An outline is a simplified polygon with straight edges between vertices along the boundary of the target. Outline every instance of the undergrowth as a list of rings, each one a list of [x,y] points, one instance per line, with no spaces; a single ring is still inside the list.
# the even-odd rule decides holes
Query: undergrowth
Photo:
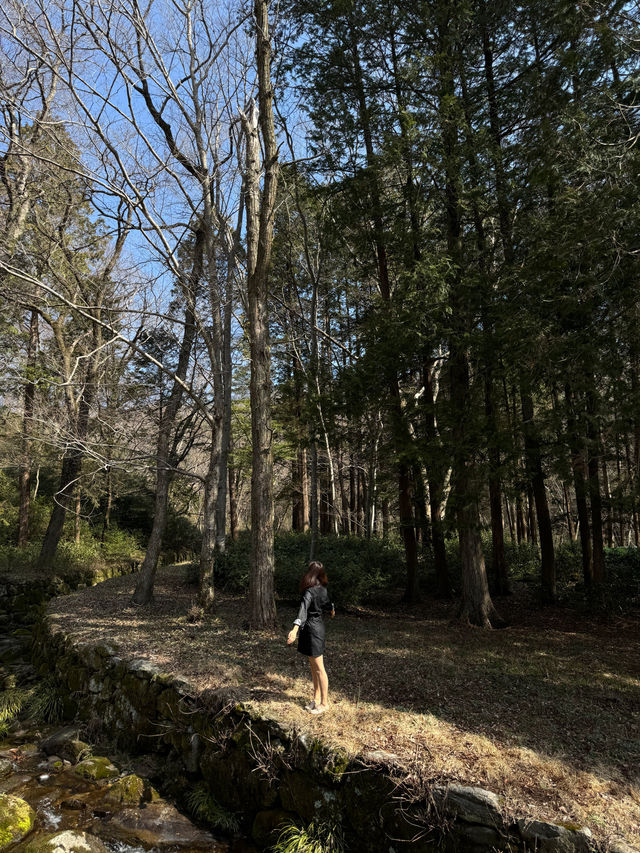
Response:
[[[58,686],[52,678],[47,678],[30,688],[20,687],[13,688],[0,693],[0,736],[5,737],[9,732],[11,728],[19,719],[24,718],[41,723],[57,723],[61,721],[63,716],[63,701]]]
[[[6,737],[11,725],[18,717],[28,700],[29,696],[29,691],[22,688],[14,688],[0,693],[0,737]]]
[[[316,558],[324,563],[329,577],[329,588],[332,596],[343,604],[365,601],[385,589],[394,589],[404,584],[404,557],[401,549],[396,542],[376,539],[369,540],[353,537],[323,536],[318,541]],[[281,599],[297,599],[300,580],[309,564],[310,534],[288,532],[275,535],[275,584],[277,593]],[[249,531],[243,531],[236,541],[229,542],[225,553],[217,557],[216,574],[217,583],[224,589],[232,593],[243,593],[248,587],[251,542]]]
[[[325,822],[313,820],[306,828],[294,823],[287,824],[281,831],[276,842],[271,849],[275,853],[344,853],[345,849],[344,837],[339,826]]]
[[[27,705],[27,709],[29,718],[38,722],[51,723],[56,723],[62,721],[64,704],[58,685],[53,678],[47,678],[38,683],[30,695]]]
[[[205,783],[199,783],[186,795],[186,806],[195,818],[208,824],[219,831],[229,834],[237,833],[239,829],[239,823],[236,816],[224,809],[212,795]]]

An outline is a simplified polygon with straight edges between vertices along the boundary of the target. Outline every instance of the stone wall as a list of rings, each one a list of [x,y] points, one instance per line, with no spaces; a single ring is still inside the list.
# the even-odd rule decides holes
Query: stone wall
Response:
[[[16,627],[34,625],[44,614],[47,602],[55,596],[67,594],[73,591],[94,585],[104,580],[136,571],[138,567],[134,562],[126,565],[117,565],[87,569],[83,571],[75,570],[66,574],[49,578],[28,578],[20,579],[13,576],[0,575],[0,632]]]
[[[350,849],[370,853],[395,853],[409,849],[414,853],[430,853],[437,850],[482,853],[490,851],[536,851],[540,853],[587,853],[595,848],[589,831],[578,827],[514,820],[506,815],[499,796],[479,788],[429,784],[398,765],[394,756],[379,751],[354,758],[260,715],[225,690],[211,691],[196,696],[189,683],[162,672],[145,660],[124,660],[110,646],[81,644],[55,622],[42,621],[35,637],[36,662],[43,674],[53,671],[67,695],[67,715],[77,714],[90,728],[102,725],[120,747],[132,752],[158,754],[162,757],[165,786],[178,797],[203,780],[215,798],[229,810],[242,814],[243,825],[259,846],[268,844],[272,829],[288,817],[310,822],[314,818],[341,824]]]

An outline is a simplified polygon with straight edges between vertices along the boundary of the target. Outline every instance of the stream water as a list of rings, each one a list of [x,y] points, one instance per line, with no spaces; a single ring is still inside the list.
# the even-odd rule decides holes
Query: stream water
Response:
[[[114,761],[100,751],[87,768],[58,755],[47,740],[60,726],[40,726],[23,721],[12,723],[6,737],[0,741],[0,794],[8,794],[28,803],[37,815],[33,827],[27,835],[0,849],[9,853],[167,853],[249,853],[257,849],[244,839],[221,840],[196,824],[156,791],[142,775],[134,775],[141,765],[140,760],[118,754]],[[6,692],[32,685],[38,680],[28,658],[28,633],[17,635],[0,635],[0,685]],[[82,769],[90,769],[92,763],[101,761],[108,772],[105,778],[87,778]]]

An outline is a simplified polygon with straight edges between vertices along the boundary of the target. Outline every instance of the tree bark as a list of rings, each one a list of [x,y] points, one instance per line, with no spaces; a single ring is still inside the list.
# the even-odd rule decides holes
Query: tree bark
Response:
[[[571,457],[578,522],[582,558],[583,578],[586,587],[591,586],[593,579],[593,565],[590,526],[584,471],[584,449],[581,445],[578,427],[573,393],[570,383],[565,382],[565,399],[567,407],[567,426],[569,446]]]
[[[254,2],[258,88],[258,116],[243,116],[247,146],[246,160],[247,168],[246,180],[248,304],[251,368],[250,386],[252,449],[251,514],[252,555],[249,587],[250,621],[254,627],[276,628],[276,615],[274,584],[273,471],[272,450],[270,354],[268,316],[268,273],[272,244],[273,222],[278,176],[278,155],[273,115],[273,94],[270,69],[271,51],[267,3],[262,0]],[[260,144],[258,136],[259,122],[264,152],[264,171],[262,193],[260,193]]]
[[[492,541],[492,561],[495,590],[498,595],[510,595],[510,588],[504,548],[504,525],[502,513],[502,496],[500,470],[501,462],[497,431],[497,424],[493,396],[494,392],[491,365],[486,367],[485,382],[485,412],[487,420],[489,467],[489,494]]]
[[[45,573],[51,571],[58,545],[62,535],[66,515],[73,505],[75,488],[80,474],[84,452],[84,442],[87,435],[90,409],[95,396],[94,367],[92,360],[88,367],[84,385],[79,401],[77,417],[73,426],[74,440],[66,449],[63,457],[59,488],[54,497],[54,506],[44,538],[36,567]]]
[[[571,543],[575,542],[577,537],[573,518],[571,508],[571,501],[568,488],[564,481],[562,485],[563,491],[563,500],[567,522],[567,528],[569,539]]]
[[[238,509],[236,489],[235,466],[233,460],[233,447],[231,443],[228,464],[228,478],[229,510],[230,534],[232,540],[236,541],[238,537]]]
[[[593,376],[589,377],[590,386],[586,396],[587,408],[588,469],[589,490],[591,510],[591,519],[593,558],[593,582],[599,584],[603,582],[605,578],[603,524],[602,519],[602,506],[599,475],[599,468],[601,452],[600,447],[600,435],[596,397]]]
[[[452,19],[453,8],[443,4],[439,9],[438,72],[439,77],[438,108],[444,160],[445,200],[445,222],[448,254],[451,260],[451,313],[452,326],[449,339],[449,380],[453,449],[453,487],[462,566],[462,598],[460,608],[460,619],[484,627],[500,624],[500,620],[491,601],[481,540],[474,449],[470,446],[468,422],[472,415],[471,406],[470,368],[466,340],[472,324],[472,313],[468,304],[468,291],[462,278],[462,211],[460,193],[459,121],[453,63],[456,46]]]
[[[101,543],[105,542],[106,534],[110,527],[111,514],[113,499],[113,478],[111,466],[108,466],[106,470],[106,503],[101,534]]]
[[[614,539],[613,528],[613,509],[607,464],[606,458],[602,457],[601,462],[602,482],[605,499],[605,503],[607,511],[605,528],[606,534],[606,542],[608,548],[612,548]]]
[[[81,492],[79,483],[78,483],[75,490],[75,502],[74,525],[74,541],[76,545],[80,544],[81,536]]]
[[[218,500],[220,492],[219,485],[219,456],[218,449],[213,441],[210,448],[208,469],[205,477],[202,512],[203,516],[201,549],[199,571],[199,591],[198,600],[200,605],[207,611],[211,611],[214,605],[215,598],[214,581],[216,542],[218,529]]]
[[[541,588],[542,598],[545,603],[554,603],[556,596],[556,585],[555,556],[550,515],[548,505],[539,441],[533,418],[534,418],[533,399],[528,391],[521,389],[521,399],[525,448],[527,467],[534,499],[539,532],[541,555]]]
[[[36,385],[34,379],[38,337],[38,315],[35,309],[31,309],[26,365],[27,374],[24,392],[24,401],[21,445],[21,457],[19,475],[19,507],[17,547],[23,547],[27,544],[29,537],[30,497],[31,447],[31,437]]]

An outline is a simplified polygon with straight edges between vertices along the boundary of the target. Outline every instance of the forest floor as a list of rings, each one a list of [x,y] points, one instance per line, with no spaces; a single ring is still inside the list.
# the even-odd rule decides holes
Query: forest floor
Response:
[[[420,605],[353,608],[328,623],[326,663],[330,684],[330,711],[316,718],[302,708],[311,697],[307,660],[285,642],[296,608],[279,603],[280,632],[248,631],[245,600],[219,593],[214,615],[198,619],[195,588],[186,584],[184,566],[159,569],[153,607],[141,608],[131,606],[132,576],[118,578],[53,601],[49,610],[65,629],[84,639],[116,643],[122,654],[147,658],[165,670],[188,678],[196,691],[222,687],[237,689],[238,698],[250,702],[260,711],[356,753],[380,749],[397,755],[406,767],[420,770],[428,779],[483,786],[503,796],[512,815],[588,826],[600,841],[620,835],[632,844],[640,844],[640,616],[599,618],[568,609],[539,607],[525,586],[496,605],[511,627],[492,631],[468,628],[452,621],[452,604],[429,600]]]

